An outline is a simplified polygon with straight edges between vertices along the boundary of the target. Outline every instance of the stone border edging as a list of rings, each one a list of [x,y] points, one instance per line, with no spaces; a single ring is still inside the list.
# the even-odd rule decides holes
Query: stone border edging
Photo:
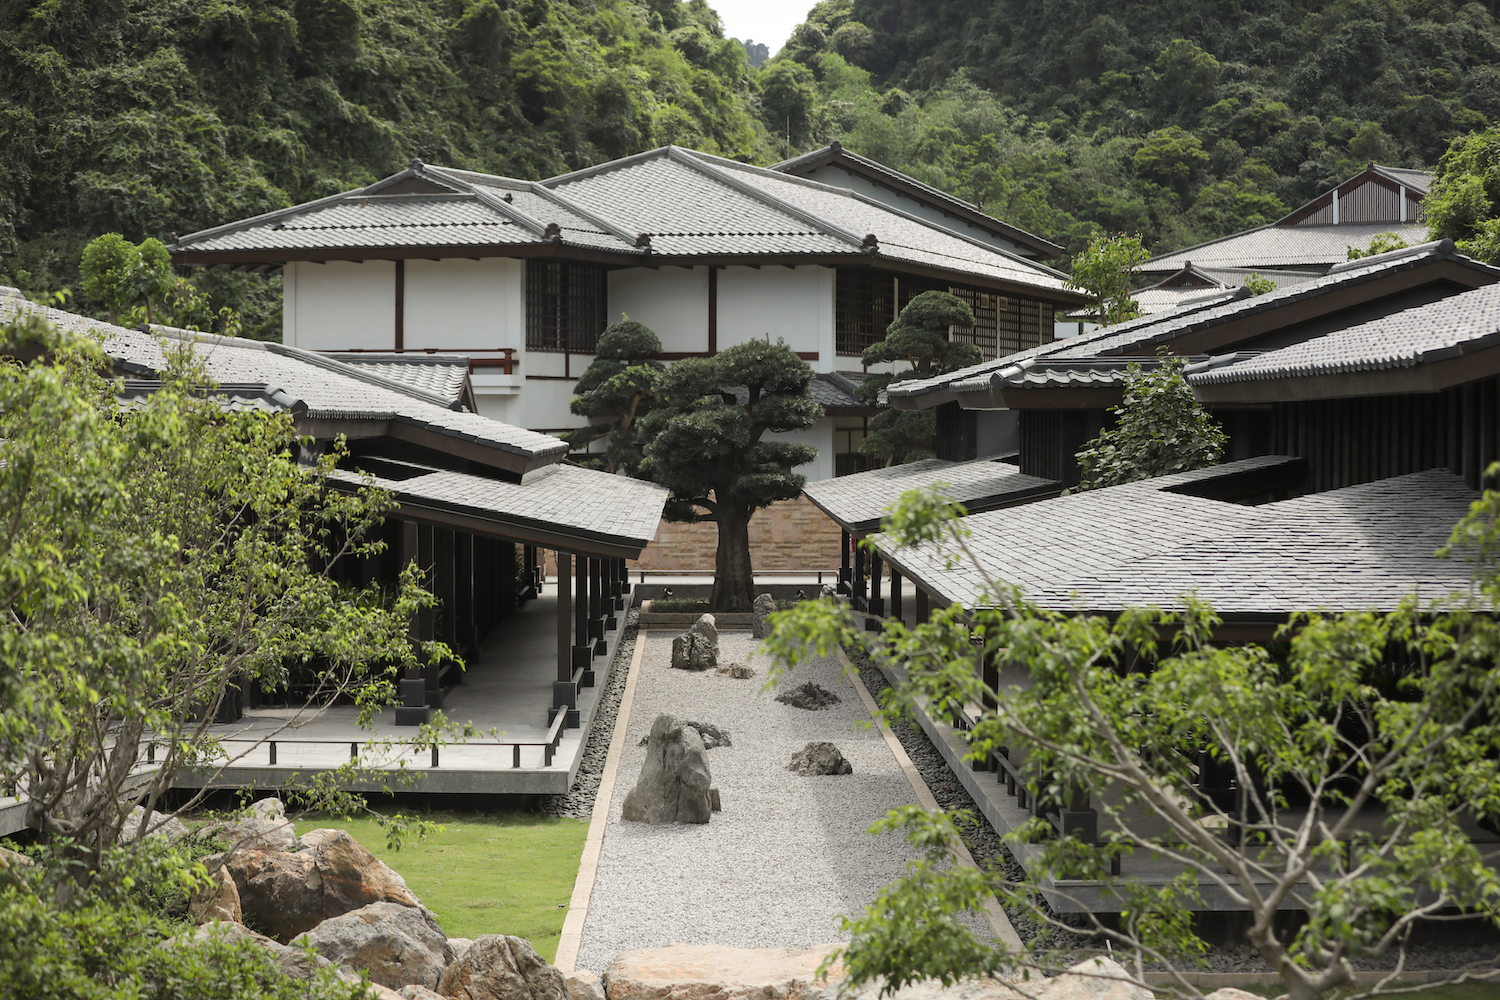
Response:
[[[878,707],[841,646],[836,646],[837,658],[851,680],[854,688],[908,780],[919,804],[929,812],[941,811],[938,803],[896,736],[878,716]],[[996,899],[990,896],[984,906],[984,914],[995,938],[1013,950],[1024,953],[1027,949]],[[951,845],[955,863],[979,871],[966,845],[960,840]]]
[[[577,958],[581,948],[582,934],[595,881],[610,810],[619,761],[623,753],[631,709],[649,629],[643,624],[638,624],[636,642],[626,683],[616,715],[615,727],[596,797],[578,873],[553,964],[566,976],[576,971]]]

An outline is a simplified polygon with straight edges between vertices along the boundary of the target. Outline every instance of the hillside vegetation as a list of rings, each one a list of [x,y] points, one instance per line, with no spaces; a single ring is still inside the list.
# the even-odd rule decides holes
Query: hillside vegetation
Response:
[[[907,171],[1077,252],[1098,231],[1137,233],[1153,251],[1182,246],[1271,220],[1369,162],[1433,167],[1454,137],[1500,122],[1500,0],[1110,0],[822,0],[778,56],[755,69],[703,0],[0,0],[0,279],[35,295],[77,285],[77,255],[90,236],[117,230],[131,240],[196,230],[366,183],[401,168],[411,159],[533,178],[673,142],[764,164],[841,138],[846,146]],[[249,333],[276,335],[277,282],[223,273],[194,277],[216,300],[246,309]]]

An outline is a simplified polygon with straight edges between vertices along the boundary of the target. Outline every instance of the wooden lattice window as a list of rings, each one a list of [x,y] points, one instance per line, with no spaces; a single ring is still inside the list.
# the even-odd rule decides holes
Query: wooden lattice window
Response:
[[[949,339],[955,342],[970,343],[980,348],[984,360],[996,359],[998,338],[997,327],[999,310],[1006,308],[1007,299],[994,293],[954,287],[949,291],[968,304],[975,317],[975,324],[971,327],[951,327]]]
[[[868,347],[884,339],[887,328],[894,319],[896,286],[894,276],[867,270],[840,269],[836,273],[836,354],[858,356]]]
[[[1053,305],[1028,299],[1010,298],[1000,300],[1002,304],[998,311],[997,334],[997,356],[1003,356],[1051,342],[1053,338]]]
[[[592,265],[549,261],[527,261],[526,318],[526,343],[528,349],[591,354],[595,351],[599,335],[607,325],[607,273],[604,268]]]

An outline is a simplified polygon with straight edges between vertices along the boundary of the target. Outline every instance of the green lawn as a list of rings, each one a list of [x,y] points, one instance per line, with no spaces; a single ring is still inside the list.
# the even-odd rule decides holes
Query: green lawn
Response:
[[[546,961],[554,960],[587,833],[587,822],[522,814],[481,815],[434,812],[426,817],[445,826],[443,831],[421,841],[408,841],[399,852],[387,849],[385,831],[373,820],[319,816],[305,817],[294,824],[299,835],[317,827],[343,828],[375,855],[401,874],[412,890],[435,915],[447,936],[472,938],[499,932],[526,938]]]

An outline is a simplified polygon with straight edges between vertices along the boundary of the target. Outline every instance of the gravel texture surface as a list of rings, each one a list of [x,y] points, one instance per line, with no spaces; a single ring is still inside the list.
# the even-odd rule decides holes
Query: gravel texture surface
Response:
[[[870,726],[863,705],[835,660],[820,660],[797,670],[796,681],[813,681],[840,695],[841,703],[816,713],[776,703],[759,681],[669,669],[672,632],[649,632],[577,967],[601,973],[621,951],[680,943],[747,947],[803,947],[839,939],[837,917],[862,912],[882,886],[900,876],[913,851],[898,837],[873,838],[866,828],[892,808],[915,801],[910,786],[877,730]],[[646,753],[637,743],[662,712],[716,724],[729,732],[734,744],[709,751],[708,759],[724,808],[705,826],[649,826],[620,820],[621,802],[635,783]],[[785,769],[793,754],[820,739],[835,743],[852,764],[852,776],[801,777]],[[749,662],[763,678],[768,662],[752,656],[756,643],[745,631],[721,633],[721,662]]]

